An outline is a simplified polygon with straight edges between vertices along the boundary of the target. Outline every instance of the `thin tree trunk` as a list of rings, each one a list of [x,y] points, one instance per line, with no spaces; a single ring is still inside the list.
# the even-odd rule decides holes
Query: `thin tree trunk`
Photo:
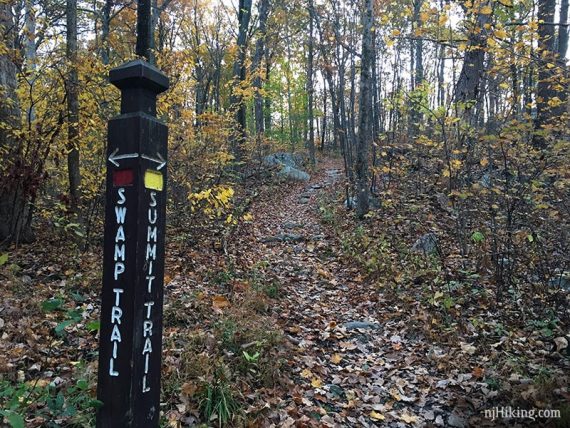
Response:
[[[263,137],[265,130],[263,107],[264,107],[263,98],[261,91],[263,81],[261,72],[262,68],[262,61],[265,55],[266,24],[269,13],[269,0],[261,0],[258,7],[259,11],[258,37],[256,43],[255,51],[251,67],[251,71],[254,75],[253,86],[256,91],[254,97],[254,114],[255,130],[258,142],[259,145]]]
[[[344,155],[344,135],[342,131],[341,126],[339,115],[339,109],[338,100],[336,95],[336,91],[332,74],[328,66],[324,71],[325,77],[328,84],[329,89],[331,97],[331,109],[333,120],[333,150],[336,151],[340,147]]]
[[[559,26],[558,41],[558,54],[562,64],[566,65],[566,56],[568,48],[569,32],[568,26],[563,26]],[[559,19],[561,23],[567,23],[568,21],[569,0],[561,0],[560,13],[560,19]]]
[[[231,146],[234,157],[238,162],[242,160],[243,153],[242,152],[246,137],[246,107],[238,90],[239,87],[246,77],[246,65],[245,67],[246,51],[247,33],[251,16],[252,0],[239,0],[238,20],[239,26],[237,41],[237,55],[233,65],[233,84],[230,99],[230,104],[233,111],[237,129],[234,133],[231,140]]]
[[[272,130],[271,113],[271,96],[266,94],[264,101],[265,106],[264,111],[264,127],[266,134]],[[266,85],[268,85],[270,81],[271,61],[272,56],[266,53],[266,70],[265,75],[266,81]]]
[[[286,20],[286,30],[287,44],[286,49],[287,61],[285,73],[286,82],[287,102],[288,115],[289,135],[291,147],[291,152],[295,151],[296,140],[294,134],[294,128],[292,108],[291,74],[291,70],[290,66],[292,58],[291,47],[291,37],[289,25],[288,14]]]
[[[78,59],[77,22],[77,0],[67,0],[66,7],[67,30],[66,43],[66,58],[68,62],[68,70],[66,86],[67,96],[67,144],[68,152],[67,159],[70,201],[70,208],[71,212],[79,216],[80,194],[81,177],[80,168],[79,137],[79,100]]]
[[[326,138],[327,126],[327,94],[326,81],[324,82],[323,93],[323,113],[321,131],[321,137],[320,152],[324,151]]]
[[[442,108],[445,104],[445,91],[444,82],[445,60],[445,48],[443,45],[438,47],[438,51],[439,55],[438,56],[438,69],[437,73],[438,85],[437,84],[438,89],[437,106]]]
[[[417,37],[416,41],[410,43],[413,47],[414,59],[413,63],[415,68],[412,71],[412,90],[418,90],[421,86],[424,80],[423,59],[423,41],[421,37]],[[419,125],[422,121],[421,112],[420,97],[417,93],[413,95],[410,117],[411,121],[409,129],[412,138],[417,136],[419,131]],[[423,0],[414,0],[413,8],[413,21],[418,28],[422,27],[422,22],[420,18],[420,14]]]
[[[26,60],[26,71],[32,74],[32,79],[36,80],[34,75],[36,70],[37,54],[35,37],[36,33],[36,20],[34,7],[31,0],[25,0],[25,32],[26,30],[24,45],[24,52]],[[35,119],[35,108],[33,104],[31,104],[28,110],[28,124],[30,127]]]
[[[369,193],[368,170],[368,150],[372,140],[372,100],[371,85],[372,47],[373,17],[373,0],[365,0],[365,8],[362,19],[362,32],[363,36],[362,43],[361,73],[360,80],[360,93],[358,143],[356,166],[357,204],[357,217],[362,218],[369,212]]]
[[[380,84],[378,78],[378,73],[377,69],[378,65],[377,58],[376,32],[372,32],[372,49],[371,56],[372,54],[371,64],[372,93],[373,113],[373,133],[372,142],[377,143],[380,135],[381,120],[380,113]],[[376,173],[375,175],[377,163],[377,144],[373,144],[372,145],[372,163],[373,167],[371,172],[370,189],[371,193],[375,194]]]
[[[313,104],[314,92],[313,73],[314,51],[313,27],[314,19],[314,7],[313,0],[309,0],[309,29],[308,52],[307,84],[308,102],[308,111],[309,133],[308,139],[309,159],[312,166],[315,166],[316,162],[315,153],[315,138],[314,123]]]
[[[553,117],[557,112],[547,104],[550,100],[558,94],[554,91],[552,79],[553,74],[547,66],[548,63],[555,64],[554,52],[555,32],[554,26],[543,23],[552,23],[554,20],[556,0],[539,0],[538,5],[538,22],[543,22],[538,29],[538,54],[541,59],[538,70],[538,79],[536,93],[536,101],[537,111],[534,123],[535,127],[535,132],[533,136],[533,146],[542,148],[546,146],[546,139],[544,133],[544,127]]]
[[[102,61],[105,65],[109,64],[110,59],[109,36],[110,32],[110,28],[111,12],[113,4],[113,0],[105,0],[105,3],[103,7],[102,15],[101,38],[100,56]]]

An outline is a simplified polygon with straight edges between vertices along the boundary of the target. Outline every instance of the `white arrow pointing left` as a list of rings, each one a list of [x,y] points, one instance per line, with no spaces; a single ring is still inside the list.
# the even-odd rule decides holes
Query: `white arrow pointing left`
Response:
[[[140,155],[137,153],[130,153],[126,154],[118,155],[119,148],[116,148],[111,154],[108,159],[111,163],[117,167],[119,167],[119,165],[118,160],[124,159],[135,158],[136,158]]]

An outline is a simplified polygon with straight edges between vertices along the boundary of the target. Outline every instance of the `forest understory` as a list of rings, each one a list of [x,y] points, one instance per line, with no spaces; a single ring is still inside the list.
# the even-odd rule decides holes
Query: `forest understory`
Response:
[[[561,289],[521,283],[499,296],[489,268],[481,262],[477,269],[461,258],[453,232],[453,213],[441,207],[431,191],[419,192],[412,179],[382,189],[383,204],[354,228],[354,213],[345,207],[345,182],[340,159],[323,157],[309,182],[292,184],[264,175],[238,190],[245,220],[226,233],[170,227],[167,238],[161,425],[167,426],[417,426],[568,426],[570,419],[568,384],[568,294]],[[101,261],[99,246],[78,254],[68,241],[40,235],[43,245],[22,245],[3,260],[0,317],[0,397],[10,426],[91,426],[94,422]],[[503,405],[516,409],[560,409],[560,418],[492,418],[484,412]],[[427,231],[436,235],[439,249],[431,254],[414,251],[416,239]]]

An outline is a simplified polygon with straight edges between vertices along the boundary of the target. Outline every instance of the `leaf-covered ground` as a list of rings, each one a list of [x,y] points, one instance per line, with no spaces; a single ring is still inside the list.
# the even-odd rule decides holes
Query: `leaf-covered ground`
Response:
[[[446,218],[434,206],[407,193],[392,194],[393,201],[359,224],[343,205],[344,180],[338,160],[323,160],[308,183],[296,184],[260,181],[249,195],[245,220],[230,235],[198,237],[190,231],[177,231],[169,236],[165,295],[162,411],[164,426],[219,425],[286,426],[570,426],[567,294],[529,292],[497,300],[486,276],[463,269],[446,234]],[[93,423],[96,364],[100,254],[96,251],[67,257],[54,252],[63,242],[45,242],[11,252],[1,271],[3,286],[0,292],[0,398],[6,424],[33,426],[88,426]],[[418,236],[412,218],[431,227],[443,242],[446,257],[426,257],[409,251]],[[561,419],[489,419],[484,412],[502,405],[517,409],[560,409]]]

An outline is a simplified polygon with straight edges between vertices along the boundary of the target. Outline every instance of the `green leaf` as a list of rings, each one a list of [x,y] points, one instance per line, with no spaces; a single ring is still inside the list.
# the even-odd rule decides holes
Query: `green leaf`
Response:
[[[77,322],[77,321],[72,319],[68,319],[60,323],[56,326],[54,330],[57,335],[61,335],[64,332],[65,328]]]
[[[43,311],[48,312],[50,312],[55,310],[60,309],[64,302],[63,299],[55,298],[51,299],[49,299],[42,302],[41,306]]]
[[[77,410],[75,406],[73,405],[67,405],[64,412],[63,412],[62,416],[67,417],[72,417],[76,415],[77,414]]]
[[[98,409],[102,407],[104,403],[101,401],[96,399],[92,399],[88,401],[88,406],[93,408]]]
[[[68,310],[67,313],[67,318],[76,322],[78,322],[82,320],[83,319],[81,311],[77,309],[72,309],[74,310]]]
[[[81,390],[86,390],[88,387],[88,382],[84,379],[79,379],[76,383],[77,387]]]
[[[8,261],[9,255],[9,253],[5,253],[0,256],[0,267],[4,265]]]
[[[85,296],[78,292],[71,292],[71,296],[73,299],[74,300],[79,303],[83,302],[86,300]]]
[[[474,231],[471,237],[472,241],[478,243],[484,241],[485,237],[484,236],[481,232],[477,231]]]
[[[15,412],[7,410],[0,412],[8,421],[8,422],[12,428],[25,428],[25,422],[23,417],[19,414]]]
[[[98,320],[94,321],[92,321],[86,324],[86,328],[91,332],[100,330],[100,321]]]

